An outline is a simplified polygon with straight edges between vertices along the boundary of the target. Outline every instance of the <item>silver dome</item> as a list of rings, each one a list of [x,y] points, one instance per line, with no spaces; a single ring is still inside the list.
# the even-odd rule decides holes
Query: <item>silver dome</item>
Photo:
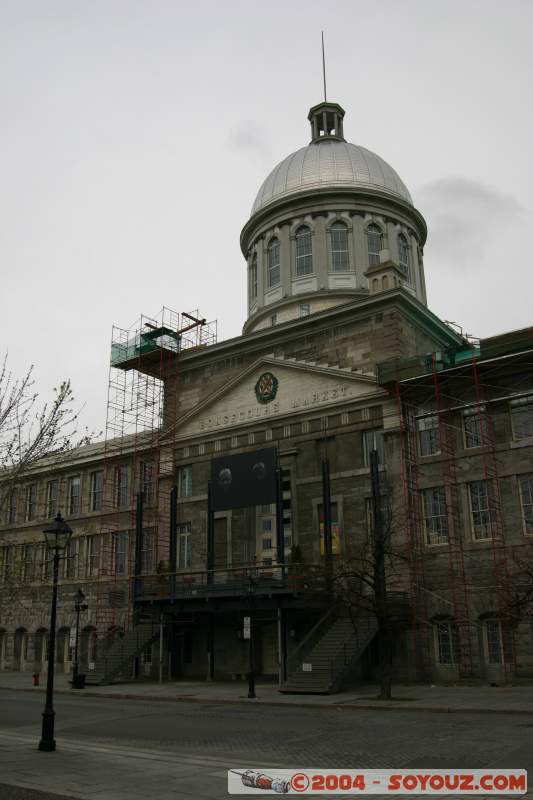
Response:
[[[252,209],[252,215],[271,203],[302,190],[332,186],[354,188],[373,189],[399,197],[411,205],[412,199],[406,187],[394,169],[376,154],[362,147],[344,141],[327,140],[312,143],[288,156],[273,169],[260,188]]]

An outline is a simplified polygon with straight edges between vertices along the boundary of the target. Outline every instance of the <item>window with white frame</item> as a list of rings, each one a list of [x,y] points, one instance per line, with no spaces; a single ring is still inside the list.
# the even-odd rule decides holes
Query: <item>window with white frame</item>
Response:
[[[365,467],[370,467],[370,455],[371,451],[376,450],[378,454],[378,464],[384,464],[385,457],[384,448],[384,436],[383,429],[367,430],[363,432],[363,449],[364,463]]]
[[[494,492],[494,486],[492,482],[488,480],[481,480],[468,483],[470,504],[474,537],[477,540],[493,538],[497,533],[497,521],[496,500]]]
[[[68,513],[71,515],[80,513],[81,505],[81,480],[80,476],[71,476],[68,481]]]
[[[398,237],[399,267],[408,278],[410,273],[409,246],[407,240],[404,234],[400,233]]]
[[[90,511],[98,511],[102,509],[103,494],[104,474],[102,470],[93,471],[90,476]]]
[[[383,236],[380,228],[376,225],[370,225],[367,229],[367,238],[368,260],[370,266],[379,265],[380,261],[380,252],[383,248]]]
[[[30,521],[34,519],[36,515],[37,505],[37,484],[30,484],[26,489],[26,513],[25,517],[26,521]]]
[[[255,252],[250,263],[249,274],[249,304],[252,305],[257,298],[258,292],[258,276],[257,255]]]
[[[296,232],[295,238],[296,244],[296,276],[298,277],[313,273],[312,238],[310,229],[306,226],[300,226]]]
[[[128,506],[129,502],[129,467],[126,465],[121,465],[115,468],[115,479],[114,483],[115,493],[115,508],[123,508]]]
[[[484,434],[485,431],[484,426],[486,422],[484,418],[484,408],[470,408],[463,411],[463,421],[465,444],[465,448],[474,448],[483,446]]]
[[[511,628],[498,620],[486,620],[484,624],[486,652],[489,665],[495,665],[507,663],[511,663],[513,659],[513,638]]]
[[[449,536],[445,487],[434,487],[422,490],[423,507],[426,541],[427,545],[442,544],[447,544]]]
[[[440,454],[439,420],[437,415],[428,415],[417,418],[417,424],[419,451],[420,456],[426,456]]]
[[[191,567],[192,559],[191,521],[178,524],[177,529],[177,543],[178,569],[187,569]]]
[[[524,530],[526,534],[533,534],[533,473],[518,476],[523,520],[524,526]]]
[[[533,436],[533,394],[527,397],[517,398],[511,401],[511,413],[513,433],[515,439],[519,440]]]
[[[59,488],[59,482],[56,478],[47,482],[46,489],[46,516],[50,518],[55,517],[58,512]]]
[[[310,303],[301,303],[299,307],[299,311],[300,317],[305,317],[309,315],[310,315]]]
[[[348,233],[347,226],[341,222],[337,222],[332,225],[330,230],[331,236],[331,245],[332,267],[332,272],[347,272],[350,268],[348,238]]]
[[[276,237],[270,240],[267,251],[267,287],[272,288],[280,284],[280,242]]]
[[[460,646],[458,628],[452,621],[438,621],[434,626],[436,645],[438,663],[442,665],[455,665],[459,663]]]
[[[128,547],[129,537],[127,531],[121,531],[113,533],[113,544],[114,566],[115,574],[119,576],[126,575],[128,571],[127,569],[128,563]]]
[[[277,325],[277,313],[275,313],[270,316],[270,326],[273,327]]]
[[[192,496],[192,465],[178,466],[177,475],[178,497],[183,498]]]

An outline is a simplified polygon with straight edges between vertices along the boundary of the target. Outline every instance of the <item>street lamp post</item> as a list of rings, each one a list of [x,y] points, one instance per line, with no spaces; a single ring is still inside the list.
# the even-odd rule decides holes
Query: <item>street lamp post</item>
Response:
[[[54,734],[55,712],[53,706],[53,698],[55,655],[55,642],[59,561],[71,538],[72,530],[59,513],[51,524],[43,531],[48,551],[53,553],[53,584],[51,614],[48,656],[48,670],[45,707],[42,716],[42,733],[38,750],[50,752],[55,751],[56,745]]]
[[[88,609],[88,605],[83,602],[85,600],[85,596],[80,587],[78,590],[74,597],[76,617],[75,646],[74,662],[73,669],[72,688],[78,689],[80,688],[84,688],[85,682],[85,675],[78,675],[79,665],[78,659],[79,629],[80,612]]]
[[[253,577],[250,573],[249,578],[248,592],[249,594],[249,635],[249,662],[248,685],[248,698],[252,699],[256,698],[255,689],[255,662],[254,639],[253,619],[254,605],[254,590],[255,586]]]

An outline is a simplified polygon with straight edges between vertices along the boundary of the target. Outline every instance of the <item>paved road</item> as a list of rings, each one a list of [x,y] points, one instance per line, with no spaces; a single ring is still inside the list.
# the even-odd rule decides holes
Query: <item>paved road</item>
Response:
[[[280,707],[129,701],[83,697],[57,696],[56,736],[59,750],[53,755],[36,752],[43,697],[29,693],[2,691],[0,695],[0,781],[22,784],[38,789],[98,800],[119,800],[156,797],[160,800],[226,797],[226,770],[231,767],[318,767],[382,768],[417,767],[478,768],[489,767],[528,768],[533,777],[533,717],[473,715],[302,709]]]

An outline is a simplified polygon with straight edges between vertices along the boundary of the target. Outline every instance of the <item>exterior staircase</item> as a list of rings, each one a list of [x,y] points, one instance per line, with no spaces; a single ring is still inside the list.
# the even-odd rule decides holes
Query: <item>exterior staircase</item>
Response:
[[[134,659],[140,655],[145,648],[159,638],[159,626],[148,623],[143,623],[137,625],[122,636],[116,636],[110,644],[102,649],[98,654],[94,670],[88,671],[86,675],[86,685],[103,685],[111,683],[122,673],[127,671],[130,676]]]
[[[279,690],[284,693],[328,694],[337,692],[377,632],[377,623],[375,617],[368,613],[360,614],[354,623],[348,615],[333,608],[328,611],[304,639],[288,660],[288,677]]]

